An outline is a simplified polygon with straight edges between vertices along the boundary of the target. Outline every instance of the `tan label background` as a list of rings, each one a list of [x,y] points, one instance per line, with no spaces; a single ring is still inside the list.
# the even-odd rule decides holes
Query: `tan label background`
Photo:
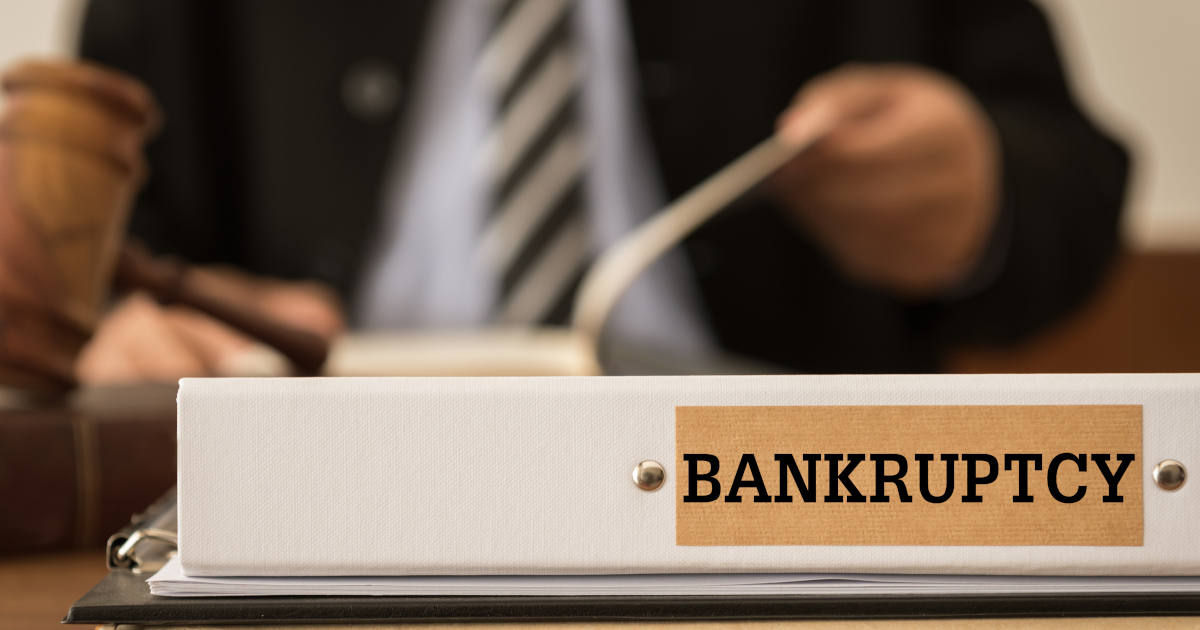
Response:
[[[678,545],[1059,545],[1140,546],[1143,542],[1142,466],[1142,406],[1135,405],[1053,406],[904,406],[676,407],[676,536]],[[816,502],[804,503],[790,477],[788,484],[793,503],[756,503],[754,488],[742,488],[740,504],[724,502],[743,453],[754,453],[767,489],[772,496],[778,495],[779,475],[775,454],[793,454],[807,483],[808,468],[802,453],[868,454],[849,477],[868,499],[866,503],[825,503],[829,488],[829,462],[817,462]],[[937,497],[945,490],[945,463],[937,458],[942,454],[985,453],[997,457],[999,472],[995,483],[977,486],[982,503],[963,503],[961,497],[966,494],[966,465],[961,459],[955,463],[955,493],[945,503],[931,504],[920,495],[917,453],[931,453],[929,492]],[[711,503],[684,503],[688,489],[687,453],[713,454],[720,458],[721,497]],[[890,503],[869,503],[875,491],[875,465],[869,454],[896,453],[909,459],[905,481],[912,503],[900,503],[894,483],[885,486]],[[1096,462],[1089,460],[1092,453],[1135,453],[1119,485],[1123,503],[1103,503],[1109,488]],[[1062,494],[1071,495],[1080,484],[1089,487],[1083,499],[1070,505],[1056,501],[1047,489],[1046,472],[1052,458],[1061,453],[1088,454],[1087,472],[1080,472],[1071,460],[1061,466],[1058,478]],[[1013,503],[1018,492],[1017,463],[1011,471],[1004,471],[1004,454],[1042,453],[1042,471],[1028,464],[1030,503]],[[707,494],[710,485],[701,481],[697,492]],[[1108,463],[1114,474],[1119,464],[1113,456]],[[979,475],[987,474],[987,463],[979,463]],[[701,461],[698,472],[706,473],[708,465]],[[895,464],[888,463],[886,473],[895,472]]]

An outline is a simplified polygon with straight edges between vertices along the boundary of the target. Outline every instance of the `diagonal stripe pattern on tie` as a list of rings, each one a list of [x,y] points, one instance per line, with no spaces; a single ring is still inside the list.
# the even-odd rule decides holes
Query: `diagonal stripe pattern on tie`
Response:
[[[573,41],[570,0],[510,0],[499,7],[498,18],[480,59],[478,79],[484,82],[497,100],[497,116],[486,142],[494,204],[483,233],[480,253],[500,278],[495,321],[506,324],[565,324],[574,292],[592,257],[583,183],[588,161],[587,141],[577,112],[583,65]]]

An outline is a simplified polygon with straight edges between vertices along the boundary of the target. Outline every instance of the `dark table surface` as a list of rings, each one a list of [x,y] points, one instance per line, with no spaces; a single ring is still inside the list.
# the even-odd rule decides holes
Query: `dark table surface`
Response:
[[[244,623],[417,622],[444,621],[716,621],[904,618],[929,620],[1010,617],[1068,617],[1114,615],[1200,615],[1200,596],[1139,594],[1124,595],[882,596],[767,596],[571,597],[483,596],[465,597],[291,597],[179,598],[151,596],[143,577],[119,570],[110,574],[72,607],[68,621],[78,623],[146,623],[167,624]]]

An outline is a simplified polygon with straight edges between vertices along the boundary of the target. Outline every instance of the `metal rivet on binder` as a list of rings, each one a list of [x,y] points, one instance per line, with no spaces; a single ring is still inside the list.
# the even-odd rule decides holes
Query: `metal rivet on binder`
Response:
[[[1156,465],[1152,472],[1152,476],[1155,483],[1161,488],[1168,491],[1175,491],[1181,488],[1185,484],[1187,475],[1185,467],[1179,462],[1175,460],[1165,460]]]
[[[636,486],[644,491],[651,492],[658,490],[663,485],[665,478],[665,470],[657,461],[647,460],[638,464],[632,471],[632,477]]]

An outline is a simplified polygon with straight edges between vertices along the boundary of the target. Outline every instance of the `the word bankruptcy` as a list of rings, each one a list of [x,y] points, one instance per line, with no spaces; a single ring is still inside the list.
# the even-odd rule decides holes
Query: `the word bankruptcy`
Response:
[[[682,498],[685,503],[704,503],[718,501],[740,504],[747,495],[756,503],[816,502],[822,486],[825,490],[820,499],[828,503],[890,503],[889,487],[901,503],[913,502],[916,496],[928,503],[943,503],[957,496],[962,503],[983,503],[980,487],[997,482],[1002,474],[1016,476],[1017,491],[1010,500],[1015,503],[1032,503],[1036,500],[1052,500],[1061,503],[1077,503],[1087,495],[1091,482],[1080,484],[1080,475],[1071,475],[1073,482],[1067,483],[1062,476],[1068,472],[1086,473],[1082,480],[1094,479],[1105,503],[1123,503],[1120,484],[1135,457],[1132,453],[1063,453],[1044,459],[1042,454],[1004,454],[999,457],[983,453],[915,454],[913,463],[901,454],[802,454],[798,460],[794,454],[774,454],[775,472],[767,468],[767,474],[775,473],[778,482],[775,495],[769,492],[763,470],[753,453],[741,455],[732,478],[724,487],[720,478],[721,460],[714,454],[690,453],[682,455],[687,464],[688,493]],[[860,464],[869,460],[874,468],[873,487],[859,488],[851,478]],[[940,484],[935,484],[931,472],[935,466],[945,466]],[[965,472],[962,488],[956,488],[959,466]],[[862,490],[873,491],[868,497]]]

